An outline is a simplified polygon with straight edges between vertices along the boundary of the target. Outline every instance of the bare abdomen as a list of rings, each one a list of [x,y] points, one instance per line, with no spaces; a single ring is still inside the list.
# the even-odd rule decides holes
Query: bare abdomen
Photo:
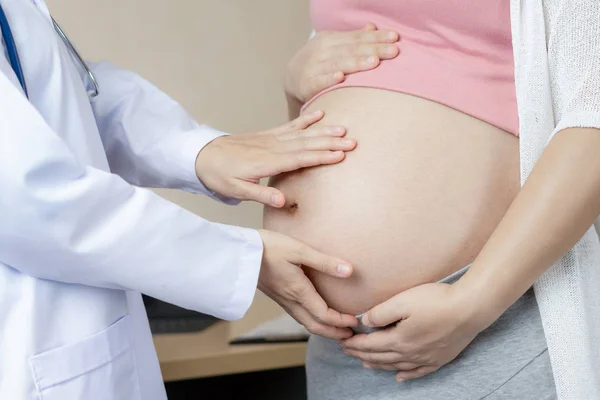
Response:
[[[267,209],[264,216],[264,227],[291,235],[329,254],[344,258],[354,264],[355,272],[351,278],[343,280],[308,271],[315,286],[331,307],[343,312],[358,314],[404,290],[422,283],[436,281],[470,263],[478,253],[504,214],[519,189],[518,139],[512,135],[472,117],[436,103],[400,93],[368,88],[343,88],[325,94],[312,103],[307,111],[322,109],[327,113],[321,123],[347,126],[349,136],[358,140],[358,147],[338,165],[313,168],[276,177],[270,183],[285,192],[288,202],[285,210]]]

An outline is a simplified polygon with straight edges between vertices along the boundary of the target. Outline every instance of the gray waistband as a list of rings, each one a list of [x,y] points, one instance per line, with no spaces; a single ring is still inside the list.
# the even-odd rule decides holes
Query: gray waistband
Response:
[[[468,270],[470,268],[470,264],[440,280],[440,283],[452,284],[459,280]],[[355,334],[365,333],[369,333],[386,328],[374,328],[365,326],[362,322],[361,317],[365,314],[363,313],[355,316],[359,319],[359,325],[355,327],[351,327]]]

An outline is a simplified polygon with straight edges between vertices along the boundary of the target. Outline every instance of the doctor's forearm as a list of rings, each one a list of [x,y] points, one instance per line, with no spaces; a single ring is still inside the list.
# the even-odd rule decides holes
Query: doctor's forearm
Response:
[[[493,322],[537,280],[546,270],[572,247],[592,225],[600,212],[600,129],[572,128],[560,132],[553,138],[533,169],[524,186],[501,222],[476,259],[468,272],[454,287],[458,296],[464,296],[472,314],[471,321],[483,329]]]

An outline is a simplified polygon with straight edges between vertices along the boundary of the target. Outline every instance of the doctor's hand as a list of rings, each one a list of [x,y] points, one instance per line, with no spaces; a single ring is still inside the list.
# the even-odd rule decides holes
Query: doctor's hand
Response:
[[[343,81],[346,75],[375,68],[379,65],[380,61],[394,58],[400,53],[396,43],[400,38],[397,32],[389,30],[379,30],[372,24],[368,24],[364,29],[352,31],[324,31],[318,33],[304,45],[292,59],[288,65],[284,83],[285,91],[288,96],[303,104],[319,92]]]
[[[362,322],[368,326],[387,328],[368,334],[359,334],[341,342],[345,353],[361,360],[364,367],[398,372],[395,378],[399,381],[418,378],[433,372],[454,359],[465,349],[483,328],[476,326],[470,312],[473,302],[457,292],[452,284],[432,283],[418,286],[401,293],[368,311],[363,317]]]
[[[264,244],[263,260],[258,283],[258,289],[273,299],[289,314],[313,334],[336,339],[349,338],[353,333],[348,327],[357,325],[358,321],[354,316],[340,313],[328,307],[300,266],[308,267],[342,279],[349,277],[352,273],[352,266],[344,261],[321,253],[301,242],[276,232],[261,230],[260,234]]]
[[[260,185],[260,180],[286,172],[313,166],[338,163],[344,159],[346,151],[352,151],[356,146],[356,140],[345,138],[346,130],[340,126],[310,126],[322,119],[324,114],[321,110],[299,117],[288,123],[268,131],[219,137],[208,144],[200,151],[196,160],[196,173],[201,182],[209,189],[223,196],[239,200],[252,200],[274,207],[284,207],[285,197],[280,191],[274,188]]]

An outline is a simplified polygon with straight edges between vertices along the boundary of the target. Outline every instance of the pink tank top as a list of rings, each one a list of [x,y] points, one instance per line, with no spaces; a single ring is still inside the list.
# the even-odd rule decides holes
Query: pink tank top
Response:
[[[371,21],[381,29],[394,29],[401,35],[399,56],[392,60],[384,61],[374,70],[348,75],[342,83],[319,93],[316,97],[335,88],[353,86],[387,89],[412,95],[440,103],[475,117],[518,136],[518,125],[509,6],[508,0],[311,0],[311,15],[315,31],[360,29]]]

